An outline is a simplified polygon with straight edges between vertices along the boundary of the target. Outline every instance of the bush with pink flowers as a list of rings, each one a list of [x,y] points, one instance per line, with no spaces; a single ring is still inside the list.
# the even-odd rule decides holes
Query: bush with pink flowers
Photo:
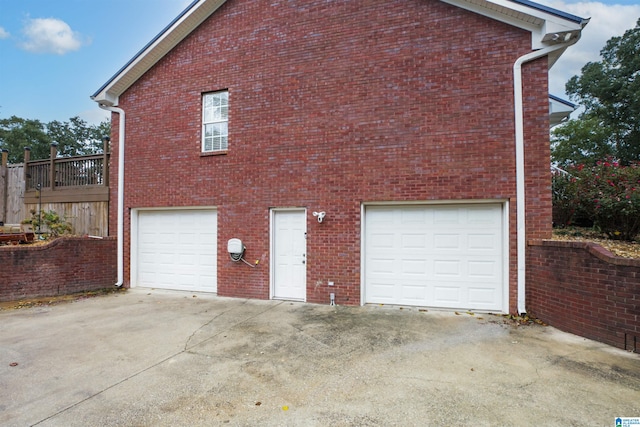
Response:
[[[581,165],[567,169],[566,173],[554,173],[552,179],[554,223],[559,226],[565,226],[570,225],[580,218],[591,221],[594,227],[613,239],[626,240],[634,240],[640,231],[640,165],[634,164],[623,166],[611,160],[597,162],[595,166],[587,167]]]

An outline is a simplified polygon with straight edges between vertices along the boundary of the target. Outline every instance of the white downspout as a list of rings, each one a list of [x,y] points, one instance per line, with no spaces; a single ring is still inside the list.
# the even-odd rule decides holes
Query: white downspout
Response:
[[[514,74],[514,94],[515,128],[516,167],[517,245],[517,310],[520,315],[526,313],[526,290],[525,286],[526,262],[526,243],[525,204],[526,200],[525,195],[525,182],[524,139],[523,91],[522,86],[522,64],[548,55],[552,52],[566,47],[577,42],[578,38],[567,42],[551,46],[529,53],[518,58],[514,64],[513,68]]]
[[[118,149],[118,198],[117,207],[118,211],[117,216],[117,280],[116,287],[122,287],[124,282],[124,193],[124,151],[125,143],[125,112],[122,108],[108,106],[103,104],[99,104],[99,108],[120,114],[119,126]]]

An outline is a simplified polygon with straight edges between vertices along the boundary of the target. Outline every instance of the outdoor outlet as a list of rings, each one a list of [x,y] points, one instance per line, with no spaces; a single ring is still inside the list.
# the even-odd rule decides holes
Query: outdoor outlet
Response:
[[[334,286],[334,282],[332,281],[328,281],[328,286]]]

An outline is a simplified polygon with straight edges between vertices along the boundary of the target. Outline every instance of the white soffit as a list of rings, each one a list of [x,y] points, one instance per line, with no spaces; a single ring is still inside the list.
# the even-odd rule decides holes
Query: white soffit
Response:
[[[532,36],[532,49],[540,49],[547,46],[567,41],[567,37],[574,38],[579,35],[583,27],[588,23],[588,19],[571,19],[575,17],[566,14],[567,18],[560,16],[563,12],[552,13],[552,9],[539,8],[527,5],[525,1],[521,3],[509,0],[440,0],[446,3],[462,8],[531,32]]]
[[[200,0],[194,3],[145,47],[127,64],[119,71],[101,88],[92,96],[93,101],[112,106],[118,104],[118,97],[125,91],[204,21],[222,5],[227,0]]]

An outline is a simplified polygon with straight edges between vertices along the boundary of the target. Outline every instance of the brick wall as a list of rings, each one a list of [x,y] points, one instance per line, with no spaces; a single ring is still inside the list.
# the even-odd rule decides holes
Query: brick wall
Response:
[[[112,238],[100,239],[76,238],[59,238],[45,246],[0,246],[0,301],[11,301],[27,298],[62,295],[85,291],[102,289],[112,287],[117,279],[116,262],[116,240]]]
[[[598,245],[583,242],[531,241],[528,246],[527,265],[527,311],[550,325],[562,330],[624,349],[640,351],[640,260],[615,257]]]
[[[307,272],[307,300],[314,302],[328,302],[327,280],[334,280],[338,305],[360,303],[360,205],[366,201],[509,200],[510,307],[515,312],[516,290],[515,161],[512,63],[531,48],[530,33],[438,1],[408,0],[356,0],[345,2],[299,1],[293,2],[227,2],[121,96],[118,103],[127,113],[125,204],[125,254],[130,254],[130,208],[213,206],[218,207],[218,294],[258,298],[269,298],[269,209],[273,207],[303,207],[308,209]],[[525,125],[529,238],[547,238],[550,234],[547,62],[546,57],[524,65]],[[229,150],[225,155],[201,156],[201,94],[227,88],[230,97]],[[246,268],[225,258],[227,239],[240,237],[247,246],[246,259],[262,259],[258,269]],[[113,125],[112,177],[117,177],[117,121]],[[320,226],[310,212],[327,211],[327,219]],[[115,231],[116,203],[111,203],[110,230]],[[112,180],[111,200],[116,200],[116,179]],[[129,282],[129,259],[125,260],[125,281]]]

